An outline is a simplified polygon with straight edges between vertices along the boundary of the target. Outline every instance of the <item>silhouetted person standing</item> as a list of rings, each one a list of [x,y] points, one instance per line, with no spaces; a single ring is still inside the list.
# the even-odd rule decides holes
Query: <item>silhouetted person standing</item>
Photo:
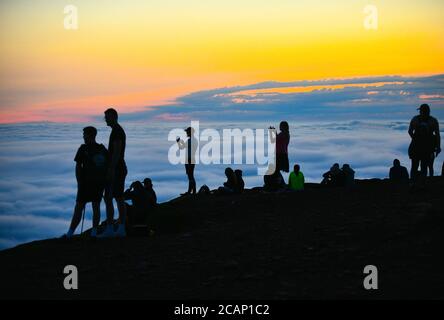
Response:
[[[124,158],[126,143],[126,135],[123,129],[118,122],[118,114],[116,110],[111,108],[104,111],[106,124],[112,129],[109,140],[109,144],[108,148],[110,157],[110,162],[107,175],[107,185],[105,189],[105,199],[107,215],[107,225],[105,231],[99,236],[104,237],[114,237],[112,236],[123,237],[127,236],[125,227],[126,221],[126,208],[124,200],[124,190],[125,180],[127,173],[127,167]],[[113,225],[114,219],[114,210],[113,199],[116,200],[119,213],[119,225],[115,234]]]
[[[271,142],[276,142],[276,169],[275,173],[280,171],[289,172],[288,146],[290,141],[290,137],[289,128],[288,122],[282,121],[279,127],[280,131],[275,138],[271,134]],[[274,127],[270,127],[271,130],[274,130]]]
[[[411,169],[411,173],[410,175],[412,179],[416,179],[418,172],[418,166],[421,166],[421,175],[425,177],[427,174],[427,169],[431,164],[433,157],[441,152],[439,126],[437,119],[431,116],[430,115],[430,107],[426,104],[422,104],[419,109],[420,110],[420,114],[414,117],[411,121],[408,132],[412,140],[409,149],[409,156],[412,161]]]
[[[389,175],[389,179],[395,182],[407,183],[409,179],[409,176],[407,168],[401,165],[400,161],[396,158],[393,162],[393,166],[390,170]]]
[[[196,194],[196,182],[194,176],[195,162],[196,164],[195,158],[195,154],[197,149],[198,143],[197,139],[194,136],[194,130],[192,127],[188,127],[185,131],[187,135],[187,142],[182,141],[179,137],[176,140],[178,144],[180,149],[186,149],[185,170],[189,181],[188,190],[186,193],[180,194],[183,195]]]
[[[81,145],[77,152],[74,160],[76,163],[76,176],[78,188],[75,208],[70,227],[65,238],[71,238],[82,218],[82,213],[87,202],[92,202],[93,214],[93,227],[91,231],[91,237],[96,237],[97,233],[97,228],[100,222],[100,204],[105,186],[107,168],[108,164],[108,152],[104,145],[96,142],[97,129],[93,127],[85,127],[83,130],[83,137],[85,144]]]

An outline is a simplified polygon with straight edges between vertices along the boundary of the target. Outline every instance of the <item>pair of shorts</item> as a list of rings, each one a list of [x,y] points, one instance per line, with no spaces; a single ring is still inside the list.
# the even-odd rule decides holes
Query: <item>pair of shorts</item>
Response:
[[[115,173],[114,181],[108,182],[107,183],[105,189],[105,198],[109,199],[110,198],[123,198],[124,194],[125,180],[127,173],[127,169],[122,169],[124,170],[117,170],[116,175]]]
[[[432,144],[420,144],[414,141],[412,141],[409,146],[408,151],[409,158],[412,159],[427,161],[428,160],[433,160],[435,148]]]
[[[104,191],[105,187],[105,183],[103,182],[91,181],[86,181],[88,182],[80,183],[78,187],[76,201],[79,202],[83,203],[94,202],[100,202],[103,196]]]

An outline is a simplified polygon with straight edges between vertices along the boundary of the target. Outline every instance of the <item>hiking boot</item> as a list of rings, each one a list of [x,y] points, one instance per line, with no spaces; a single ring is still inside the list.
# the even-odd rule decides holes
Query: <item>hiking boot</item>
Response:
[[[119,237],[121,238],[126,237],[126,232],[125,225],[121,224],[119,224],[117,231],[115,233],[115,237]]]
[[[102,233],[97,236],[97,238],[110,238],[114,237],[114,230],[113,225],[107,225],[105,229]]]
[[[74,234],[75,233],[71,230],[69,230],[69,231],[60,237],[60,239],[64,240],[68,240],[72,238]]]

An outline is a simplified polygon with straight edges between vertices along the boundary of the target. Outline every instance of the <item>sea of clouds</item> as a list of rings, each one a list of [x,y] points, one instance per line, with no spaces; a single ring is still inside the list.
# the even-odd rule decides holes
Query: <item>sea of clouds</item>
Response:
[[[443,99],[444,95],[443,76],[437,77],[403,79],[403,85],[389,84],[372,88],[344,88],[340,90],[319,90],[309,93],[277,94],[260,94],[253,97],[241,94],[243,103],[239,102],[236,92],[249,89],[258,89],[291,86],[291,84],[268,83],[244,88],[228,88],[197,93],[178,99],[177,105],[165,107],[151,108],[141,112],[122,115],[121,122],[127,133],[126,159],[129,171],[126,183],[127,188],[132,181],[151,177],[160,202],[174,198],[187,189],[187,181],[183,165],[171,165],[168,160],[168,152],[174,142],[168,141],[168,134],[172,129],[189,127],[191,120],[199,120],[201,131],[207,128],[219,130],[233,128],[267,129],[271,125],[278,127],[280,120],[289,120],[291,131],[289,154],[291,166],[295,163],[300,164],[308,182],[319,182],[323,173],[335,162],[348,163],[355,169],[357,178],[385,178],[394,158],[400,159],[403,164],[409,166],[407,151],[410,140],[407,131],[411,117],[417,113],[416,107],[425,101],[432,105],[432,113],[440,119],[444,119]],[[18,244],[38,239],[60,236],[67,231],[75,202],[76,184],[73,158],[82,141],[82,128],[87,125],[95,125],[99,131],[97,140],[107,146],[110,130],[102,121],[103,116],[99,115],[90,123],[36,123],[0,125],[0,249],[12,247]],[[195,172],[198,188],[204,184],[215,189],[224,182],[224,164],[198,165]],[[257,165],[231,165],[243,169],[247,188],[262,186],[262,177],[257,175]],[[401,80],[392,78],[363,79],[362,83]],[[86,227],[90,226],[91,209],[88,205]],[[443,158],[441,154],[436,161],[436,169],[440,168]],[[102,220],[106,216],[102,203]],[[338,84],[333,81],[326,84]]]

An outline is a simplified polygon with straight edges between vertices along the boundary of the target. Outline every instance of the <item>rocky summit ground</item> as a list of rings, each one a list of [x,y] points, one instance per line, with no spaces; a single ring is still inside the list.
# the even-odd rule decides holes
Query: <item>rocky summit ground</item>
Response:
[[[204,195],[180,198],[161,205],[151,218],[152,235],[90,242],[87,237],[78,237],[69,242],[53,239],[33,242],[0,252],[0,276],[1,298],[101,298],[194,299],[327,299],[444,298],[444,180],[439,177],[427,180],[425,190],[412,192],[407,185],[395,185],[385,180],[358,181],[355,188],[324,189],[317,185],[308,185],[305,192],[280,194],[249,191],[242,195],[230,196]],[[76,265],[79,273],[79,290],[65,290],[63,286],[63,270],[66,265]],[[378,269],[378,290],[365,290],[363,285],[365,265],[375,265]]]

